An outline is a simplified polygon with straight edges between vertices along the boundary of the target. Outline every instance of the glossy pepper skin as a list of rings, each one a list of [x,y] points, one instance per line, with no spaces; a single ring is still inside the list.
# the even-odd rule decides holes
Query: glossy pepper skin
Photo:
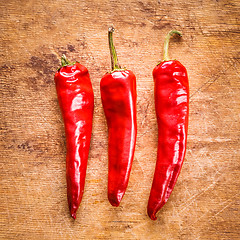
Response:
[[[54,78],[59,102],[64,122],[65,128],[67,153],[66,158],[66,168],[67,190],[67,195],[70,213],[73,218],[76,219],[76,213],[82,199],[84,190],[86,171],[91,137],[94,102],[94,98],[92,86],[87,68],[77,62],[72,64],[67,61],[65,55],[62,58],[62,67],[57,71]]]
[[[100,84],[101,96],[103,107],[107,122],[108,128],[108,157],[109,161],[108,184],[108,199],[112,206],[119,206],[122,198],[126,190],[128,183],[131,169],[134,155],[136,140],[137,129],[136,116],[136,78],[132,71],[120,68],[117,62],[117,58],[114,46],[112,44],[112,33],[115,29],[109,28],[110,48],[112,59],[112,67],[113,71],[110,73],[106,73],[103,77]]]
[[[156,214],[164,205],[167,201],[173,189],[179,175],[182,166],[186,151],[189,108],[189,86],[186,68],[177,60],[169,60],[165,53],[165,60],[155,67],[153,71],[153,75],[155,86],[155,106],[158,125],[158,149],[156,167],[147,208],[149,217],[153,220],[156,220]],[[174,31],[169,32],[167,41],[169,41],[170,36],[175,33],[180,34],[179,32],[172,30]],[[168,43],[165,43],[165,47],[168,47]]]

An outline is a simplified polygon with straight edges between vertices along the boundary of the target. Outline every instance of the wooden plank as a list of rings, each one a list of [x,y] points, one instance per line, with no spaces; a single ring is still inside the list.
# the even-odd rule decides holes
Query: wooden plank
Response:
[[[104,0],[80,1],[58,1],[10,0],[1,4],[0,9],[1,32],[0,41],[1,108],[0,235],[0,239],[193,239],[235,239],[239,238],[239,129],[240,96],[239,75],[239,0],[174,1],[129,1]],[[188,148],[184,165],[177,184],[166,206],[159,212],[157,221],[151,221],[145,213],[156,160],[157,140],[157,130],[154,106],[152,70],[156,64],[162,57],[163,40],[166,33],[175,28],[183,32],[182,41],[172,39],[170,49],[170,56],[181,61],[188,70],[191,91]],[[114,39],[120,63],[133,71],[137,77],[137,90],[138,132],[135,156],[129,186],[120,207],[114,209],[107,201],[107,129],[100,98],[99,82],[104,73],[110,69],[110,60],[107,39],[107,29],[111,24],[116,28]],[[70,60],[78,60],[89,69],[95,96],[95,106],[92,138],[84,195],[75,223],[70,217],[67,206],[65,172],[65,136],[53,79],[54,73],[58,66],[60,57],[64,52]]]

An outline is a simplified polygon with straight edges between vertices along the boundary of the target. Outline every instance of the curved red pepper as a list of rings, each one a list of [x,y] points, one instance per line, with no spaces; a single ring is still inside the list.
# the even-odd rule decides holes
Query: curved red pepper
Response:
[[[83,195],[85,182],[87,163],[91,137],[94,102],[94,98],[92,86],[87,68],[77,62],[72,64],[67,61],[65,55],[62,58],[62,67],[56,73],[54,78],[59,102],[64,122],[65,128],[67,153],[66,158],[67,197],[71,216],[75,219],[77,210],[79,206]]]
[[[109,163],[108,186],[108,199],[112,206],[119,206],[121,200],[126,190],[128,183],[133,159],[136,141],[137,124],[136,123],[136,78],[132,71],[123,69],[121,69],[117,62],[117,58],[114,46],[112,40],[112,33],[115,29],[111,28],[109,30],[109,43],[112,60],[112,72],[104,75],[100,84],[102,102],[108,126],[108,153]]]
[[[178,31],[173,30],[166,36],[164,51],[165,49],[164,57],[164,61],[155,67],[153,71],[153,76],[155,84],[155,105],[158,124],[158,150],[156,167],[153,181],[147,208],[149,217],[153,220],[156,220],[156,214],[163,206],[167,201],[173,189],[179,175],[185,155],[186,150],[188,122],[189,106],[189,86],[186,68],[177,60],[168,60],[168,45],[170,37],[175,33],[181,35]]]

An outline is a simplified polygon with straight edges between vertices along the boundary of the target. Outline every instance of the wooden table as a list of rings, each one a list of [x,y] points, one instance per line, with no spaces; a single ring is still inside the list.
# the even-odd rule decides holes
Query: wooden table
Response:
[[[155,0],[139,1],[94,0],[85,1],[10,0],[2,2],[0,7],[1,31],[0,41],[1,109],[0,214],[0,239],[177,239],[239,239],[239,145],[240,132],[239,124],[240,102],[239,65],[239,18],[240,2],[236,0],[174,1]],[[145,213],[156,160],[157,140],[157,129],[154,105],[152,70],[161,57],[164,37],[170,29],[177,29],[183,32],[182,40],[175,38],[170,41],[170,56],[181,61],[188,69],[191,96],[190,101],[190,117],[188,147],[184,165],[174,190],[168,202],[158,215],[158,221],[151,221]],[[120,207],[114,209],[107,200],[107,127],[101,104],[99,82],[104,73],[110,69],[110,61],[107,37],[107,28],[112,25],[116,28],[114,39],[120,63],[133,71],[137,77],[137,106],[138,132],[136,150],[128,188]],[[65,171],[65,137],[63,123],[58,104],[53,77],[63,53],[72,61],[77,60],[89,69],[95,96],[95,105],[92,138],[84,195],[75,223],[70,217],[67,205]]]

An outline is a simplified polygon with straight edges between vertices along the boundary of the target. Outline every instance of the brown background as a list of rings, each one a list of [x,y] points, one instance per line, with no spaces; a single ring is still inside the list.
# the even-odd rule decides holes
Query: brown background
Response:
[[[240,5],[238,0],[206,0],[200,1],[166,0],[132,1],[101,0],[85,1],[9,0],[0,4],[1,36],[0,42],[1,107],[0,216],[0,239],[194,239],[239,239],[239,125],[240,101],[239,66],[239,15]],[[177,29],[183,32],[183,39],[171,39],[170,56],[181,61],[188,70],[190,85],[190,118],[187,154],[180,177],[168,202],[158,215],[158,221],[151,221],[145,212],[155,166],[157,145],[157,130],[154,106],[152,71],[157,62],[161,59],[164,36],[170,29]],[[138,132],[135,156],[128,189],[119,208],[113,208],[107,200],[107,127],[101,103],[99,86],[100,80],[104,73],[110,69],[110,61],[107,38],[107,29],[112,24],[116,29],[114,39],[120,63],[133,71],[137,77],[137,106]],[[72,61],[77,60],[89,69],[95,96],[95,105],[92,138],[84,195],[75,223],[70,217],[67,206],[65,172],[65,138],[63,124],[58,104],[53,77],[63,53]]]

